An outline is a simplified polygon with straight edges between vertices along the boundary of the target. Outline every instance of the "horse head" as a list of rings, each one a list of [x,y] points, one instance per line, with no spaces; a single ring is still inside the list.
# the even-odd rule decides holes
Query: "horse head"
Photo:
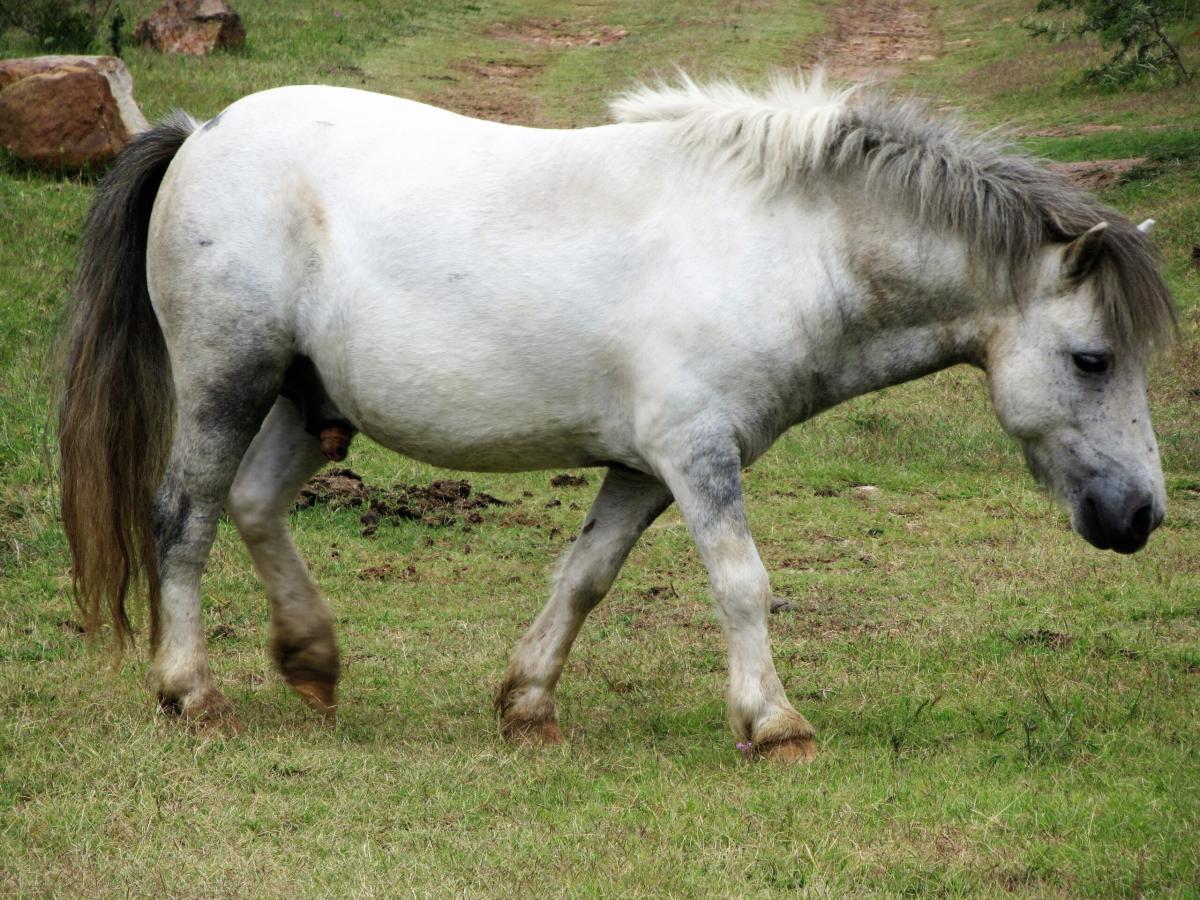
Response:
[[[986,341],[988,381],[997,414],[1005,430],[1020,441],[1032,472],[1070,511],[1073,530],[1098,548],[1130,553],[1140,550],[1165,516],[1165,491],[1157,444],[1149,416],[1146,374],[1154,332],[1163,330],[1161,297],[1128,296],[1129,292],[1159,293],[1164,290],[1152,267],[1136,265],[1147,254],[1144,236],[1154,223],[1149,219],[1136,229],[1127,223],[1101,222],[1072,240],[1049,242],[1042,250],[1026,296],[996,317]]]

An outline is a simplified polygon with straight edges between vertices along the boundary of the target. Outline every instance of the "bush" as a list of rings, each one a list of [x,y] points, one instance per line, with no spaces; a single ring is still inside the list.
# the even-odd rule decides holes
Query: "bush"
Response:
[[[1097,83],[1126,84],[1143,75],[1155,75],[1170,71],[1183,80],[1190,80],[1194,75],[1185,66],[1179,50],[1165,33],[1172,23],[1185,21],[1200,11],[1199,0],[1039,0],[1036,9],[1039,14],[1059,9],[1068,15],[1061,19],[1027,19],[1021,24],[1033,37],[1043,36],[1056,40],[1093,34],[1098,35],[1103,46],[1117,48],[1112,57],[1102,65],[1084,72],[1086,79]]]
[[[91,49],[100,28],[113,4],[113,0],[87,0],[83,3],[76,0],[0,0],[0,33],[10,28],[17,28],[29,34],[41,50],[48,53],[83,53]]]

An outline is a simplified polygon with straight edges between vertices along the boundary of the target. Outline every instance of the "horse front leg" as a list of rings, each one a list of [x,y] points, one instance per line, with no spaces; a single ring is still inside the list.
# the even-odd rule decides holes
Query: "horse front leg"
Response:
[[[747,523],[741,489],[740,456],[734,441],[714,441],[711,445],[689,441],[679,448],[679,456],[665,460],[660,470],[674,495],[708,571],[728,645],[729,663],[729,720],[736,737],[750,744],[756,754],[784,762],[813,759],[817,751],[811,724],[790,705],[773,664],[767,627],[771,596],[769,577],[760,559]]]
[[[561,740],[553,694],[572,645],[588,614],[605,597],[627,556],[642,533],[671,503],[671,494],[661,482],[626,468],[610,468],[581,530],[567,556],[556,579],[552,597],[512,653],[506,676],[494,701],[504,735],[517,742],[556,743]]]

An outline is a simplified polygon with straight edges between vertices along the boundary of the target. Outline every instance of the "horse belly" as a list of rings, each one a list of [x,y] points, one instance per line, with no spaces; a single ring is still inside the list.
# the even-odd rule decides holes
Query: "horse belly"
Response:
[[[367,436],[390,449],[435,465],[473,471],[519,471],[588,465],[603,461],[637,462],[622,421],[620,390],[596,352],[578,344],[568,348],[545,347],[538,328],[486,327],[459,309],[459,315],[421,315],[407,303],[403,320],[390,325],[385,316],[329,348],[334,364],[321,369],[334,372],[326,387],[342,411]]]

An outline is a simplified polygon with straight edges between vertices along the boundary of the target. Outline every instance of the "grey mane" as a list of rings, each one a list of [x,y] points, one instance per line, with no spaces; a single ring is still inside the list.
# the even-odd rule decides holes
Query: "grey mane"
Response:
[[[962,236],[991,273],[1002,275],[1012,299],[1019,297],[1046,242],[1067,242],[1103,220],[1110,225],[1092,277],[1097,299],[1113,341],[1122,349],[1140,350],[1168,342],[1178,325],[1171,295],[1159,272],[1153,244],[1124,216],[992,134],[972,134],[953,118],[932,114],[925,103],[870,90],[832,90],[819,74],[810,79],[778,79],[760,96],[727,82],[701,86],[682,76],[680,86],[645,87],[616,99],[612,108],[621,121],[679,121],[685,145],[698,152],[708,152],[773,193],[814,178],[864,173],[869,191],[898,198],[922,227],[948,230]]]

